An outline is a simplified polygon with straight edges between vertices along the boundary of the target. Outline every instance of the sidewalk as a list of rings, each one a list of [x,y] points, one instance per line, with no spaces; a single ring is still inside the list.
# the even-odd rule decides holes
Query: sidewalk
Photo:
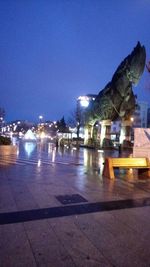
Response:
[[[37,165],[34,160],[30,161],[24,160],[24,164],[16,164],[0,167],[0,267],[42,266],[55,267],[99,267],[103,266],[120,267],[150,267],[150,180],[140,180],[133,176],[132,179],[122,172],[115,181],[104,179],[98,169],[90,167],[86,168],[75,158],[71,156],[69,164],[65,159],[59,162],[49,163],[46,160]]]

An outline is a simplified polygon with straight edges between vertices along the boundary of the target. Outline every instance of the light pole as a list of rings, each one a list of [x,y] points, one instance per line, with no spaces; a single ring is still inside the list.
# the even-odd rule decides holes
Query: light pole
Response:
[[[43,117],[41,114],[39,117],[39,121],[41,125],[43,118]]]

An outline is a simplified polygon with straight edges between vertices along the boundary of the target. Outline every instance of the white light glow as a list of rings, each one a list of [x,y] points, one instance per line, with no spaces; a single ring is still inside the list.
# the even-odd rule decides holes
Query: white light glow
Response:
[[[33,132],[29,129],[24,136],[24,140],[36,140],[36,138]]]
[[[37,164],[39,168],[41,165],[41,160],[39,159]]]
[[[89,103],[89,101],[87,100],[81,100],[80,102],[81,106],[86,107],[88,107]]]
[[[89,103],[90,100],[88,96],[80,96],[79,98],[78,96],[78,101],[80,101],[80,105],[83,107],[88,107]]]
[[[24,145],[25,150],[28,156],[32,155],[31,154],[34,150],[36,146],[36,143],[34,142],[25,142]]]
[[[46,137],[45,133],[43,132],[41,132],[40,137],[42,139]]]

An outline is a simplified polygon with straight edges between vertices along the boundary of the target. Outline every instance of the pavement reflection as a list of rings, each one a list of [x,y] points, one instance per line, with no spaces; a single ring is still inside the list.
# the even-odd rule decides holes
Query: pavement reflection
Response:
[[[45,142],[41,141],[43,142],[20,142],[19,145],[19,149],[18,158],[23,157],[32,160],[36,158],[38,167],[40,167],[42,159],[47,160],[52,163],[71,164],[77,166],[76,170],[79,175],[82,174],[95,174],[101,176],[102,174],[105,158],[109,156],[110,157],[117,157],[119,156],[126,157],[130,156],[131,152],[129,151],[125,151],[120,155],[118,151],[119,150],[101,150],[82,148],[77,149],[76,147],[70,147],[72,148],[65,147],[61,147],[57,148],[53,143]]]

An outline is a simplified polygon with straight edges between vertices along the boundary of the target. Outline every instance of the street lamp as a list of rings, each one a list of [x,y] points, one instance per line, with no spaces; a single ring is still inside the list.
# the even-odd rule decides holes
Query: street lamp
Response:
[[[43,117],[44,116],[40,115],[39,118],[40,123],[42,123]]]

